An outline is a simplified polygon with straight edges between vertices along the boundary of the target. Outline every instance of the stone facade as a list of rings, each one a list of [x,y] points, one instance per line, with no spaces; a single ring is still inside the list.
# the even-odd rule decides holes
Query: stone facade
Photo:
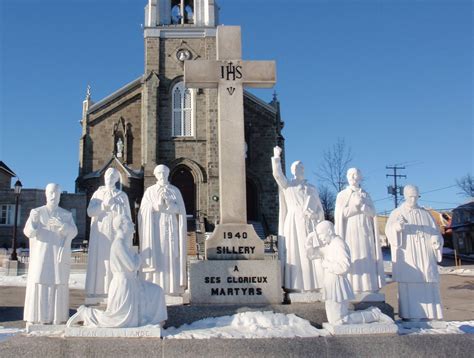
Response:
[[[186,193],[184,201],[194,201],[186,205],[194,211],[187,214],[202,217],[208,224],[208,230],[219,221],[219,197],[217,97],[217,89],[200,89],[192,90],[193,125],[194,131],[192,136],[172,137],[172,91],[175,85],[183,80],[183,63],[177,57],[177,52],[184,49],[190,53],[192,59],[216,59],[215,25],[205,28],[186,25],[173,27],[156,24],[145,28],[145,66],[143,75],[108,97],[94,104],[89,97],[85,100],[82,123],[83,133],[80,142],[80,166],[76,186],[77,192],[86,192],[88,200],[103,180],[103,174],[109,166],[116,166],[122,172],[122,188],[129,196],[131,205],[140,201],[145,189],[156,182],[152,172],[157,164],[166,164],[171,170],[170,181]],[[278,189],[272,177],[270,157],[276,144],[284,147],[284,140],[281,134],[282,124],[277,99],[268,104],[247,92],[244,98],[245,134],[248,147],[247,156],[247,174],[249,206],[249,220],[262,222],[266,234],[276,234],[278,225]],[[120,136],[125,144],[123,157],[117,156],[116,141]],[[190,179],[186,182],[186,172]]]

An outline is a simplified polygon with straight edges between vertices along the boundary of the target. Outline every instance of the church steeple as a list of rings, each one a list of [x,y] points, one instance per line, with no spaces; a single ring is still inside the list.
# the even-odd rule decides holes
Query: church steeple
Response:
[[[148,4],[145,8],[145,28],[151,28],[161,26],[175,25],[202,27],[213,27],[217,26],[217,21],[218,7],[214,0],[148,0]]]

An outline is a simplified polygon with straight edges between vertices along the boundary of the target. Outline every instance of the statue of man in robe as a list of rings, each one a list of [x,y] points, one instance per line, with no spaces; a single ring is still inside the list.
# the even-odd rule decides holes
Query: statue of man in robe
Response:
[[[347,172],[348,187],[344,189],[337,195],[335,209],[335,231],[347,244],[350,250],[351,256],[351,266],[348,275],[349,280],[355,293],[376,292],[385,284],[385,280],[383,264],[383,259],[378,234],[375,208],[370,196],[360,185],[362,178],[360,170],[356,168],[350,168]]]
[[[180,190],[168,182],[169,168],[164,165],[158,165],[154,171],[157,182],[145,191],[141,204],[139,214],[139,231],[141,255],[144,260],[143,271],[145,279],[161,286],[166,294],[179,295],[183,293],[187,285],[186,271],[187,251],[187,220],[184,202]]]
[[[45,192],[46,196],[46,205],[31,210],[24,229],[24,234],[29,238],[30,254],[30,259],[27,282],[24,311],[24,320],[30,323],[49,324],[61,324],[67,321],[69,314],[69,285],[71,246],[72,239],[78,234],[71,212],[59,207],[61,191],[58,184],[51,183],[46,186]]]
[[[307,235],[314,230],[318,222],[324,220],[324,215],[318,192],[315,186],[308,183],[304,176],[304,167],[301,161],[294,162],[291,166],[291,172],[295,178],[288,180],[283,173],[281,165],[281,157],[282,149],[276,146],[272,160],[273,175],[279,187],[280,199],[279,228],[279,253],[283,266],[283,284],[286,290],[309,291],[322,288],[322,269],[318,263],[314,264],[307,256],[306,251]]]
[[[90,304],[98,303],[107,297],[108,289],[112,276],[110,269],[110,250],[113,237],[113,219],[118,215],[123,214],[131,218],[130,206],[127,195],[122,191],[116,188],[116,184],[121,176],[115,168],[108,168],[104,175],[104,186],[100,186],[94,193],[88,205],[87,212],[91,219],[90,236],[88,250],[88,263],[85,287],[86,295],[86,302]]]
[[[441,262],[442,256],[443,238],[430,212],[418,206],[419,191],[417,187],[412,185],[405,185],[404,190],[405,202],[398,208],[392,211],[387,222],[385,231],[392,250],[393,269],[392,274],[393,280],[398,282],[399,316],[406,320],[419,320],[423,319],[434,320],[443,319],[439,287],[439,276],[437,262]]]

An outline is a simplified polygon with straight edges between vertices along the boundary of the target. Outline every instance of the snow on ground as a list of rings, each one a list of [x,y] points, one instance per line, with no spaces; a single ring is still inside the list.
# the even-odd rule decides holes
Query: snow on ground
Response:
[[[403,328],[400,322],[396,322],[398,326],[399,330],[399,335],[416,334],[463,334],[465,333],[474,334],[474,321],[450,321],[446,322],[448,327],[441,329],[435,329],[437,328],[427,329],[417,328],[409,329]]]
[[[9,286],[22,287],[26,287],[27,279],[27,275],[25,274],[20,276],[8,276],[0,275],[0,286]],[[69,281],[69,289],[85,289],[85,279],[86,273],[71,273]]]
[[[440,274],[450,274],[464,276],[474,276],[474,269],[470,268],[454,267],[448,267],[438,266],[438,270]]]
[[[163,339],[198,339],[221,338],[231,338],[235,339],[248,338],[266,338],[283,337],[287,338],[300,337],[315,337],[328,335],[328,331],[317,329],[312,326],[307,320],[300,318],[293,314],[288,314],[274,313],[270,311],[263,312],[244,312],[233,315],[214,318],[209,318],[197,321],[190,324],[186,324],[178,328],[171,327],[163,331]]]
[[[25,330],[24,329],[12,328],[5,328],[2,326],[0,326],[0,343],[20,333],[25,332]]]

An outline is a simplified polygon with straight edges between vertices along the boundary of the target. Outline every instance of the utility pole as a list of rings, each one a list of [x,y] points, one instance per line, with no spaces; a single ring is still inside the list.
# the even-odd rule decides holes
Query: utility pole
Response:
[[[398,186],[397,183],[397,178],[406,178],[406,175],[403,175],[397,174],[397,170],[403,170],[406,168],[404,167],[395,165],[393,166],[386,166],[386,169],[391,170],[393,170],[393,174],[386,174],[386,177],[393,177],[394,179],[394,185],[392,186],[393,185],[388,186],[388,193],[392,195],[394,195],[394,200],[395,208],[399,207],[398,206],[398,194],[403,195],[403,186]]]

